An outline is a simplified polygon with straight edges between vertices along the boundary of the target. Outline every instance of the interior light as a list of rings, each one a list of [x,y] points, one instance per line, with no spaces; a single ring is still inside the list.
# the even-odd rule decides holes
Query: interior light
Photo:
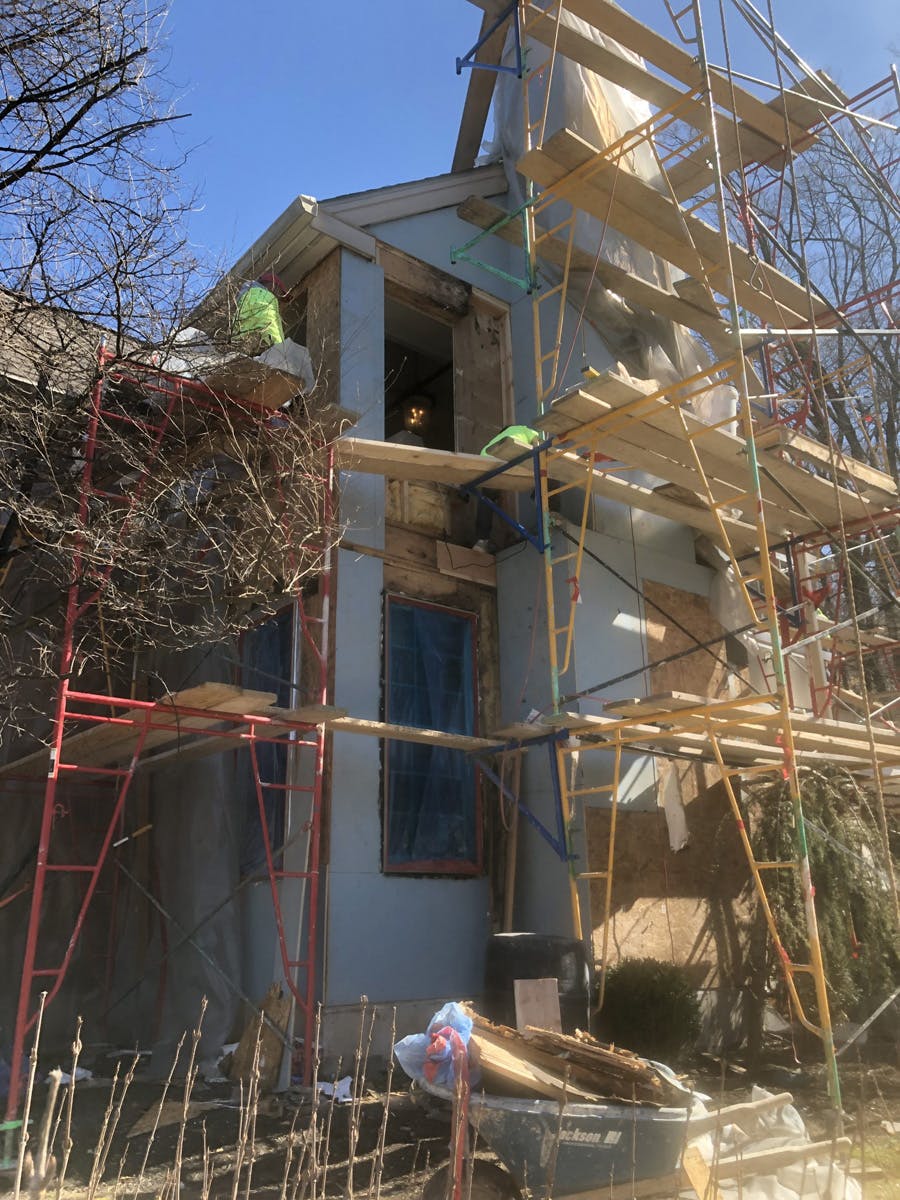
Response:
[[[416,394],[409,397],[404,401],[403,410],[404,427],[407,431],[422,435],[427,430],[430,420],[433,404],[431,398],[422,394]]]

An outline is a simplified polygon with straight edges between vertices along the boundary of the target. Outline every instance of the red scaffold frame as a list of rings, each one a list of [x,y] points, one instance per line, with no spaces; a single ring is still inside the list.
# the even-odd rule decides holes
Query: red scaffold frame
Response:
[[[105,568],[86,596],[82,594],[83,539],[74,545],[71,581],[67,589],[59,655],[59,677],[52,717],[52,731],[11,1055],[6,1120],[15,1119],[20,1100],[27,1039],[37,1023],[36,984],[48,980],[44,1005],[51,1003],[63,985],[125,809],[149,732],[214,737],[217,748],[248,749],[264,838],[266,871],[270,885],[283,975],[300,1019],[305,1079],[310,1078],[315,1022],[322,806],[326,735],[325,724],[295,719],[281,710],[275,718],[263,714],[196,709],[168,700],[157,702],[79,690],[72,685],[76,670],[76,632],[78,623],[98,600],[113,568]],[[160,453],[176,402],[184,400],[202,409],[227,405],[276,434],[286,421],[285,414],[216,392],[203,383],[155,370],[135,373],[101,349],[99,376],[91,391],[78,505],[78,525],[87,529],[92,497],[122,504],[122,531]],[[128,379],[164,398],[154,424],[139,423],[152,436],[149,457],[128,499],[93,487],[103,420],[120,415],[103,411],[105,381],[110,377]],[[334,563],[334,453],[323,443],[320,491],[323,537],[318,585],[318,615],[310,616],[302,592],[295,597],[300,639],[313,667],[310,701],[314,707],[328,705],[328,646]],[[108,782],[116,789],[111,811],[103,826],[97,850],[84,862],[51,862],[54,825],[62,810],[57,793],[62,779],[86,777],[89,787]],[[87,880],[61,961],[55,966],[37,965],[47,877],[67,874]],[[288,802],[303,797],[306,817],[298,823],[306,838],[305,869],[288,871],[279,865],[279,850],[271,845],[263,793],[276,788]],[[102,766],[66,760],[66,732],[73,721],[81,728],[103,725],[134,733],[126,765]],[[305,881],[301,954],[288,948],[279,882],[289,878]],[[285,782],[261,781],[257,748],[260,743],[286,746],[288,767]],[[296,758],[304,751],[312,756],[311,782],[297,782]],[[188,723],[200,717],[205,728]]]

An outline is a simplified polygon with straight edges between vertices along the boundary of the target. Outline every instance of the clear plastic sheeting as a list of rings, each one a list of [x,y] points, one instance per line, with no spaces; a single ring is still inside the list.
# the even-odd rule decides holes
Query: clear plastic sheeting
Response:
[[[685,328],[646,309],[631,305],[591,277],[591,271],[570,270],[567,304],[595,330],[615,358],[624,362],[631,374],[665,383],[700,372],[711,361],[702,344]],[[629,131],[651,119],[653,111],[648,103],[577,63],[557,54],[553,67],[544,140],[565,127],[601,151]],[[597,256],[667,291],[684,273],[590,214],[577,213],[574,244],[593,258]],[[512,207],[525,202],[525,188],[515,166],[523,151],[523,83],[512,74],[500,74],[495,95],[495,134],[487,157],[502,158],[508,179]],[[664,193],[667,188],[651,141],[644,141],[623,157],[622,166]],[[735,411],[736,396],[733,388],[716,388],[707,393],[695,411],[705,420],[720,420]],[[564,11],[561,20],[582,36],[643,67],[643,61],[577,17]],[[552,227],[568,216],[568,206],[562,201],[542,214],[542,225]],[[515,66],[515,47],[510,33],[502,61],[506,66]],[[537,45],[531,49],[534,69],[550,52]],[[554,283],[559,280],[559,272],[544,261],[541,272]],[[532,121],[537,114],[540,87],[532,83]]]
[[[753,1176],[749,1165],[732,1179],[720,1179],[717,1184],[718,1195],[724,1200],[857,1200],[863,1198],[860,1184],[848,1175],[826,1148],[815,1157],[802,1157],[776,1170]],[[808,1145],[811,1140],[799,1112],[790,1103],[743,1117],[741,1124],[726,1124],[714,1134],[706,1134],[692,1142],[708,1164],[725,1162],[730,1159],[745,1159],[758,1153]],[[760,1088],[754,1088],[751,1098],[753,1102],[767,1099],[771,1094]],[[700,1114],[695,1110],[691,1116],[695,1118]]]

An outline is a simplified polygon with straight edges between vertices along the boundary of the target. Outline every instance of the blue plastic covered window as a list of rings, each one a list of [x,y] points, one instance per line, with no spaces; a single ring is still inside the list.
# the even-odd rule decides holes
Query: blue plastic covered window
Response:
[[[386,752],[386,794],[384,865],[386,870],[465,874],[478,873],[481,863],[480,817],[476,767],[465,750],[389,740]],[[389,596],[386,611],[386,719],[391,723],[470,735],[476,734],[476,622],[475,615]]]

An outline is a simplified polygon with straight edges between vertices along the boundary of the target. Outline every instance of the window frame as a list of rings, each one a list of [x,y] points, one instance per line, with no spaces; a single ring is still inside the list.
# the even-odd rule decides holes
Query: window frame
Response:
[[[390,786],[390,762],[392,742],[386,738],[382,760],[382,873],[392,876],[420,876],[425,875],[462,878],[475,878],[484,874],[483,785],[483,776],[478,764],[474,765],[474,815],[475,851],[474,858],[467,862],[456,859],[424,859],[403,863],[391,863],[389,855]],[[478,648],[479,622],[478,613],[388,591],[384,597],[383,622],[383,712],[385,721],[390,723],[390,608],[393,603],[430,610],[465,619],[470,628],[472,655],[473,736],[478,736],[480,722]]]

